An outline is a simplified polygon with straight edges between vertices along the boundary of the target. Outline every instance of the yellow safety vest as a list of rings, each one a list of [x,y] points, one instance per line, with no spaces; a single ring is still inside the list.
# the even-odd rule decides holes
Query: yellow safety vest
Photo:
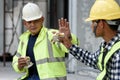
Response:
[[[106,74],[106,65],[108,61],[115,52],[120,49],[120,41],[117,42],[117,43],[113,45],[111,49],[107,54],[104,59],[104,64],[102,64],[103,51],[104,49],[102,47],[101,52],[101,53],[98,58],[98,64],[97,64],[99,69],[101,70],[101,71],[96,80],[103,80]],[[104,65],[104,68],[101,66]]]
[[[39,34],[34,46],[33,51],[34,51],[34,55],[37,67],[38,74],[40,78],[40,80],[66,80],[66,67],[64,57],[65,59],[65,52],[67,52],[67,50],[65,46],[62,45],[64,44],[58,43],[54,43],[56,44],[51,43],[52,37],[53,37],[53,33],[51,32],[55,31],[54,32],[58,30],[50,29],[52,30],[47,30],[47,28],[43,27],[40,33]],[[20,42],[18,47],[18,51],[16,52],[18,52],[13,58],[13,60],[12,65],[15,71],[18,72],[24,72],[27,74],[25,75],[21,78],[20,79],[20,80],[23,79],[28,76],[28,70],[29,69],[25,68],[24,69],[20,71],[17,66],[18,65],[18,61],[17,63],[19,57],[22,56],[26,56],[26,51],[29,37],[30,33],[29,31],[25,32],[20,38]],[[72,35],[73,40],[71,41],[76,44],[77,44],[77,40],[75,36]],[[47,34],[48,32],[48,36]]]

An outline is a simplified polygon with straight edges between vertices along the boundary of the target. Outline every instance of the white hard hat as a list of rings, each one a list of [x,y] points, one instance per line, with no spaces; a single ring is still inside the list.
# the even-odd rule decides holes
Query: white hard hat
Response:
[[[42,17],[42,12],[39,7],[39,6],[33,3],[28,3],[23,7],[22,14],[22,19],[26,21],[29,21],[38,19]]]

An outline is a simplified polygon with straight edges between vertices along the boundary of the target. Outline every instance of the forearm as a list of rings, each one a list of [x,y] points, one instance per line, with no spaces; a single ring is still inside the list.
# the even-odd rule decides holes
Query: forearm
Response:
[[[97,62],[97,56],[99,55],[95,55],[99,53],[98,52],[94,53],[94,54],[82,49],[76,45],[72,45],[69,50],[69,53],[73,55],[77,60],[79,60],[87,65],[91,66],[92,67],[97,68],[97,64],[96,66]]]

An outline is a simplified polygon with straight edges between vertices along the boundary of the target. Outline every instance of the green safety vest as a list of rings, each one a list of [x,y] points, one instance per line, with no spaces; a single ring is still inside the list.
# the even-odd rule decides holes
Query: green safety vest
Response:
[[[98,58],[98,64],[97,64],[99,69],[101,70],[101,71],[96,80],[103,80],[106,74],[106,65],[108,61],[115,52],[120,49],[120,41],[117,42],[117,43],[112,46],[111,50],[107,52],[107,54],[104,59],[104,64],[102,64],[102,62],[103,52],[104,48],[101,49],[101,53]],[[104,68],[101,66],[104,65]]]
[[[34,53],[34,55],[36,63],[38,74],[40,78],[40,80],[66,80],[66,71],[65,58],[64,60],[65,56],[65,52],[67,52],[67,48],[60,43],[59,42],[54,44],[52,43],[51,42],[52,36],[53,38],[53,33],[51,32],[56,31],[58,30],[47,30],[44,26],[39,34],[33,49]],[[15,71],[18,72],[24,72],[27,74],[25,75],[21,78],[20,79],[20,80],[23,79],[28,76],[28,70],[29,69],[25,68],[24,69],[20,71],[17,66],[18,65],[18,61],[17,63],[19,57],[21,56],[25,56],[26,54],[27,45],[30,33],[31,32],[28,32],[24,33],[20,39],[20,43],[19,44],[18,49],[17,53],[18,52],[13,58],[12,65]],[[76,44],[77,43],[77,39],[74,39],[72,42]],[[72,38],[76,37],[72,35]],[[48,35],[45,34],[48,33]]]

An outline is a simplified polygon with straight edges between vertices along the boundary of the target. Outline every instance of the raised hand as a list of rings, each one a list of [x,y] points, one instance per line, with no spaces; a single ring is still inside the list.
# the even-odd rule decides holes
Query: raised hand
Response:
[[[69,26],[69,22],[67,22],[67,20],[62,18],[58,20],[59,29],[59,33],[64,33],[64,37],[59,37],[59,41],[63,43],[67,48],[70,48],[71,44],[72,46],[71,39],[72,39],[70,30]]]
[[[71,40],[71,34],[69,26],[69,22],[67,22],[67,19],[64,19],[62,18],[58,20],[59,29],[59,33],[64,33],[65,37],[66,37]]]

